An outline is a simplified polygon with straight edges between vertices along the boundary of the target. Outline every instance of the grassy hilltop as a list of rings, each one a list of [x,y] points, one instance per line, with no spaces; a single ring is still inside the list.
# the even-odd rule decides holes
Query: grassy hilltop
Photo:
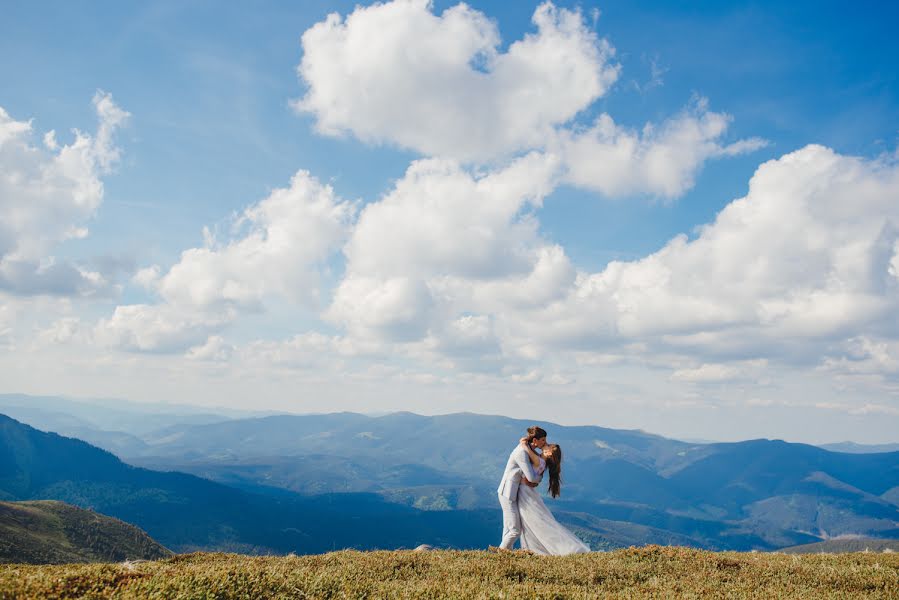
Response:
[[[0,562],[12,562],[42,564],[48,563],[101,562],[141,559],[158,559],[173,555],[170,551],[158,543],[137,527],[107,516],[56,501],[32,501],[28,502],[0,502]]]
[[[0,567],[0,597],[5,598],[348,598],[625,598],[658,597],[699,598],[899,598],[899,554],[794,555],[726,552],[718,553],[674,547],[647,546],[606,553],[546,558],[525,555],[476,551],[386,551],[370,552],[344,551],[321,555],[277,557],[256,557],[228,554],[187,554],[153,562],[126,564],[46,566],[8,565]]]

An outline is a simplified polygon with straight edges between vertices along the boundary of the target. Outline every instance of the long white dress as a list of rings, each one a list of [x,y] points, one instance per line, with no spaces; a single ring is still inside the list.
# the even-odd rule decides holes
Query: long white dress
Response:
[[[536,488],[521,484],[518,493],[518,504],[521,526],[520,544],[522,549],[530,550],[540,555],[564,555],[589,552],[590,548],[565,527],[558,522],[546,506],[542,497]],[[542,474],[546,467],[545,461],[541,457],[539,466],[534,469],[537,474]]]

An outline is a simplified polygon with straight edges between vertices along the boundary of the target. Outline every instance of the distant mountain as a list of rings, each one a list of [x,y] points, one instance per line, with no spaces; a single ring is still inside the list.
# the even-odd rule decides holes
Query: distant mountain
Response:
[[[550,501],[553,511],[566,523],[588,523],[603,545],[664,539],[711,549],[772,549],[846,535],[899,538],[899,453],[859,454],[836,453],[812,446],[773,440],[754,440],[736,443],[688,443],[642,432],[589,426],[572,427],[543,424],[565,451],[563,498]],[[250,493],[274,498],[316,495],[362,494],[385,503],[429,511],[498,514],[494,491],[507,455],[531,421],[473,414],[460,414],[429,417],[402,412],[375,417],[350,413],[320,415],[276,415],[201,423],[176,423],[148,432],[121,431],[91,432],[90,442],[109,449],[130,463],[150,469],[188,472]],[[493,544],[492,535],[479,538]]]
[[[872,453],[895,452],[899,451],[899,443],[879,444],[861,444],[850,441],[819,445],[819,447],[835,452],[854,453]]]
[[[569,427],[545,423],[550,439],[562,445],[565,457],[563,499],[551,502],[555,511],[586,514],[598,519],[640,525],[673,539],[680,536],[706,548],[770,549],[849,534],[899,538],[899,453],[863,454],[834,453],[813,446],[766,439],[735,443],[691,444],[641,432],[587,426]],[[199,425],[174,426],[144,436],[126,459],[139,465],[187,471],[249,490],[270,491],[275,487],[301,493],[374,492],[391,501],[430,510],[495,508],[495,487],[507,455],[531,421],[462,413],[430,417],[404,413],[373,417],[349,413],[306,416],[283,415]]]
[[[7,500],[55,499],[100,512],[133,523],[173,550],[215,549],[255,553],[320,552],[342,548],[364,549],[414,547],[421,543],[462,548],[487,547],[501,529],[499,511],[469,511],[427,512],[388,502],[372,494],[323,495],[311,498],[285,492],[275,496],[251,494],[187,474],[157,472],[124,464],[113,455],[81,441],[39,431],[0,414],[0,498]]]
[[[784,548],[779,551],[792,554],[827,553],[870,552],[894,552],[899,551],[899,540],[892,539],[860,538],[839,538],[808,544]]]
[[[225,421],[235,416],[245,418],[254,414],[248,411],[212,412],[194,407],[160,404],[141,404],[122,401],[100,400],[74,400],[63,398],[34,396],[19,394],[0,394],[0,413],[4,414],[38,428],[55,432],[74,431],[89,433],[94,430],[104,433],[123,434],[138,436],[172,425],[203,424]]]
[[[86,562],[114,562],[140,559],[153,560],[167,557],[173,554],[137,527],[113,518],[57,501],[34,501],[30,502],[0,502],[0,562],[13,563],[49,564]]]

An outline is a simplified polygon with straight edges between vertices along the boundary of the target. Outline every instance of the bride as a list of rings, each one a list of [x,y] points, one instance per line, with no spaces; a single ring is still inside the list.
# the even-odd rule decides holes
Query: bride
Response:
[[[521,525],[520,545],[522,549],[529,550],[540,555],[562,555],[589,552],[590,548],[554,518],[537,489],[522,484],[518,493],[518,503]],[[558,444],[548,444],[544,447],[542,456],[537,454],[528,443],[528,438],[522,438],[521,443],[525,448],[537,475],[542,475],[547,469],[549,473],[549,492],[554,499],[560,495],[562,453]]]

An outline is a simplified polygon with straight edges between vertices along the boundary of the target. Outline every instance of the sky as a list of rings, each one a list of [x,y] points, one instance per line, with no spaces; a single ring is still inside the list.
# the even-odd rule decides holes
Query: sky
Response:
[[[897,6],[872,2],[431,2],[403,0],[371,4],[321,1],[234,3],[182,1],[5,3],[0,27],[0,392],[297,412],[478,412],[562,423],[640,429],[678,438],[728,441],[763,437],[810,442],[899,442],[899,107]]]

